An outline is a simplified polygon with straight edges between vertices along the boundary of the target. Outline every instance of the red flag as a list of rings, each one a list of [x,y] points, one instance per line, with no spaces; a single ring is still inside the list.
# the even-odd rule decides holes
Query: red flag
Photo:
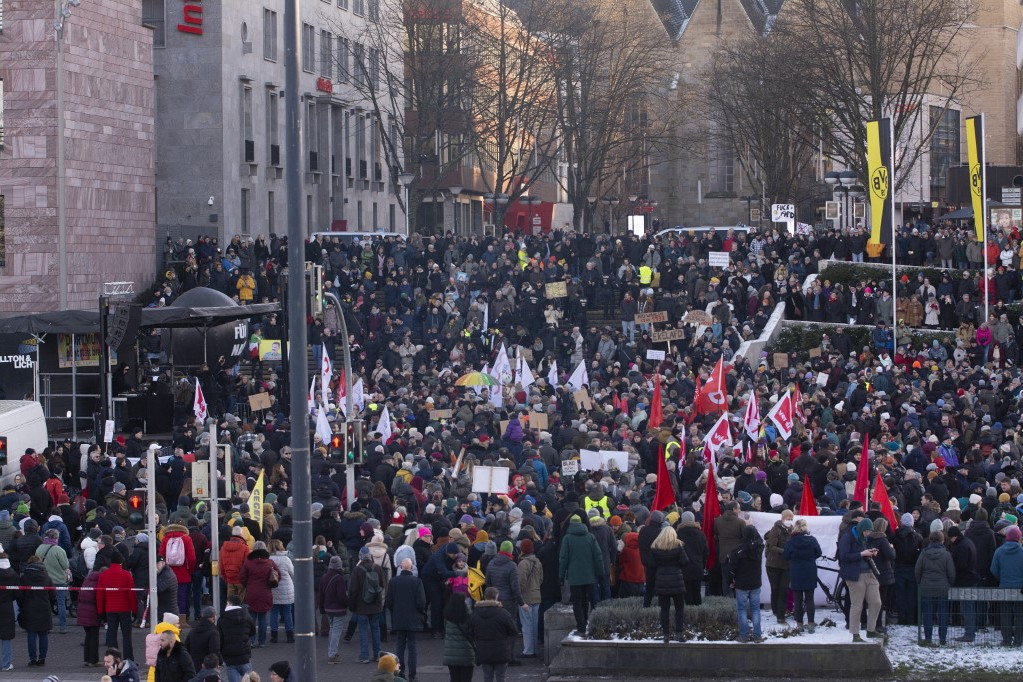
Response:
[[[788,440],[791,436],[793,428],[793,423],[794,415],[790,392],[786,390],[776,403],[767,414],[767,418],[773,422],[784,440]]]
[[[761,420],[759,408],[759,402],[755,390],[751,390],[744,415],[743,420],[743,427],[750,438],[755,440],[758,436]]]
[[[876,476],[875,486],[872,495],[872,501],[879,503],[882,512],[892,529],[897,529],[898,525],[894,510],[892,506],[885,486],[879,471]]]
[[[713,464],[708,468],[708,474],[701,528],[707,540],[709,552],[706,568],[709,570],[716,562],[716,554],[714,534],[714,521],[720,514],[720,508],[717,493]]]
[[[734,441],[731,435],[727,411],[717,421],[708,432],[704,440],[711,445],[712,449],[716,452],[719,447],[723,445],[734,446]]]
[[[620,410],[621,403],[620,402],[619,394],[616,391],[612,393],[612,406],[616,412]]]
[[[652,400],[648,421],[648,428],[652,429],[660,426],[663,422],[662,405],[660,377],[659,374],[656,374]]]
[[[809,480],[808,475],[805,475],[804,482],[803,491],[800,504],[799,514],[803,516],[818,516],[816,503]]]
[[[655,497],[652,506],[652,510],[661,510],[676,502],[672,486],[669,477],[671,474],[667,469],[664,454],[664,445],[662,444],[659,450],[657,479]]]
[[[789,455],[789,460],[791,465],[801,454],[801,444],[797,444],[790,448]]]
[[[802,406],[803,398],[798,383],[796,383],[793,394],[794,415],[805,426],[807,420]]]
[[[857,478],[855,486],[853,499],[861,502],[866,509],[867,505],[869,482],[869,435],[864,434],[864,442],[860,460],[857,471]],[[897,524],[892,528],[898,528]]]
[[[704,414],[714,414],[725,411],[727,404],[726,386],[724,378],[724,371],[723,358],[719,357],[718,361],[707,382],[697,394],[697,412]]]

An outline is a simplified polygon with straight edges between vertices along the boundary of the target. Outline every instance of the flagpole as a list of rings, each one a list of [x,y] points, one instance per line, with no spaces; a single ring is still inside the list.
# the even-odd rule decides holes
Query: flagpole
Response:
[[[980,128],[976,133],[978,138],[977,147],[984,150],[984,154],[980,161],[981,207],[982,207],[980,219],[983,238],[982,246],[984,262],[984,297],[985,323],[989,323],[989,293],[988,288],[990,284],[988,278],[988,245],[986,205],[986,151],[984,147],[985,127],[985,113],[980,113]]]
[[[892,333],[892,352],[894,356],[896,340],[895,329],[898,323],[897,310],[897,276],[896,271],[897,267],[896,258],[896,223],[894,213],[894,189],[895,185],[894,164],[892,164],[889,182],[889,196],[884,200],[890,203],[891,228],[892,238],[891,244],[892,258],[892,312],[893,326]],[[895,136],[893,119],[889,117],[889,159],[891,160],[894,154]]]

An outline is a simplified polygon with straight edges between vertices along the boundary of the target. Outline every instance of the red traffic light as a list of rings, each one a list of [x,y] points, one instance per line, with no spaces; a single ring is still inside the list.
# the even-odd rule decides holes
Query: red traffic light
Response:
[[[144,496],[138,493],[134,493],[129,496],[128,501],[129,505],[132,510],[141,511],[145,503]]]
[[[331,439],[331,449],[340,449],[342,446],[342,436],[339,434],[334,434]]]

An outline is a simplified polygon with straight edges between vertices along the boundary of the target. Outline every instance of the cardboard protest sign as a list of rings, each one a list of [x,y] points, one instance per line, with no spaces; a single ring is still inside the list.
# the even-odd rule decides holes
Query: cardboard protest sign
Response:
[[[509,488],[509,475],[510,471],[507,467],[476,466],[473,468],[472,481],[472,492],[483,493],[498,493],[502,494],[507,492]]]
[[[255,412],[256,411],[271,409],[271,396],[267,393],[259,393],[248,396],[248,398],[250,409]]]

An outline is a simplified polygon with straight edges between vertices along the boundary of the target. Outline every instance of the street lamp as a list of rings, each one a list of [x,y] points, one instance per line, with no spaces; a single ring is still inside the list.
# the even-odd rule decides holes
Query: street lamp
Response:
[[[410,186],[415,177],[414,173],[405,171],[398,174],[398,183],[404,188],[405,200],[405,217],[406,239],[409,239],[410,227]]]
[[[528,206],[529,224],[529,231],[530,233],[534,232],[532,217],[533,206],[539,206],[543,199],[538,196],[531,196],[522,198],[522,202]]]
[[[612,207],[611,215],[612,219],[612,233],[617,230],[616,217],[615,213],[616,207],[620,204],[620,200],[616,197],[609,200]]]
[[[458,197],[463,190],[463,186],[453,185],[449,187],[449,191],[452,197],[454,220],[454,233],[458,235],[458,211],[459,207],[458,202]]]

